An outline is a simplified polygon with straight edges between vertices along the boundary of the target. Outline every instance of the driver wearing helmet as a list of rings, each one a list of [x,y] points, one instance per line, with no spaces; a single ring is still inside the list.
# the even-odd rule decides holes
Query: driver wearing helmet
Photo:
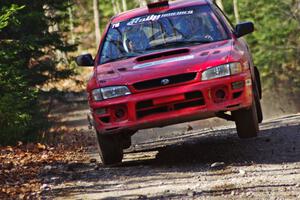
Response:
[[[190,40],[213,40],[213,37],[208,33],[209,31],[208,27],[205,24],[201,15],[195,15],[192,17],[181,17],[177,26],[179,26],[179,29],[184,36],[186,38]]]
[[[142,26],[135,25],[134,27],[130,27],[130,29],[124,35],[124,43],[125,41],[124,47],[127,52],[138,52],[143,51],[149,47],[149,40],[147,36],[142,27]]]

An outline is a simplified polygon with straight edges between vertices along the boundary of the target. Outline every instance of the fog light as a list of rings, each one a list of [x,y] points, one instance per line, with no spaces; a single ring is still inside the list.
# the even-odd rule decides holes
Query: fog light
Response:
[[[228,100],[228,88],[225,86],[221,87],[218,87],[213,89],[212,93],[213,97],[212,97],[214,102],[216,103],[220,103],[225,101]]]
[[[240,82],[235,82],[230,85],[232,85],[232,89],[235,90],[235,89],[239,89],[243,88],[245,84],[244,81],[238,81]]]
[[[96,109],[95,112],[97,115],[103,115],[107,113],[105,108],[99,108],[101,109]]]
[[[123,108],[118,108],[117,110],[116,108],[115,115],[117,119],[121,119],[125,117],[125,112]]]
[[[225,91],[221,89],[220,89],[216,91],[215,96],[217,99],[224,99],[226,95]]]

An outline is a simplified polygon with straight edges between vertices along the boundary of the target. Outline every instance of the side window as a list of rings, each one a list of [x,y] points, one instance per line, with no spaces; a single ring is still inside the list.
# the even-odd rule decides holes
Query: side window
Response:
[[[218,16],[222,18],[222,19],[225,23],[228,28],[230,28],[231,31],[234,31],[234,27],[233,25],[222,10],[220,10],[220,8],[214,5],[213,6],[213,10],[215,10],[217,12]]]
[[[227,36],[226,32],[224,28],[215,15],[211,12],[207,17],[203,18],[206,22],[206,26],[209,31],[209,34],[213,36],[217,40],[221,40],[225,38],[227,38]]]
[[[177,31],[178,30],[185,38],[190,39],[190,38],[194,39],[200,39],[198,40],[204,39],[211,38],[211,40],[222,40],[226,38],[228,38],[224,29],[218,21],[218,19],[212,13],[200,12],[194,16],[192,17],[194,18],[186,17],[180,17],[179,19],[175,20],[174,21],[174,25]]]
[[[122,47],[122,36],[119,31],[118,29],[110,29],[110,31],[107,37],[103,47],[103,52],[101,56],[101,60],[105,61],[111,59],[115,59],[121,56],[124,51]]]

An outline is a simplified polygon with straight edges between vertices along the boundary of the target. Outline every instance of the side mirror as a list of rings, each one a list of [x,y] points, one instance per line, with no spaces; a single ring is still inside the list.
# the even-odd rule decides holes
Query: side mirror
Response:
[[[251,33],[254,32],[254,24],[251,22],[242,22],[244,23],[240,23],[236,25],[235,30],[235,35],[239,38],[243,36]]]
[[[81,55],[77,57],[76,57],[75,61],[78,66],[94,66],[94,61],[91,54],[83,54],[85,55]]]

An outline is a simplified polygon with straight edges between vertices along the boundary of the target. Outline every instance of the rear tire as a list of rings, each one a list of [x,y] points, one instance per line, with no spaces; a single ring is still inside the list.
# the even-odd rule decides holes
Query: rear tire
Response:
[[[245,139],[257,137],[259,130],[258,122],[258,118],[256,106],[256,101],[254,100],[251,107],[247,109],[243,109],[235,111],[232,112],[236,125],[237,132],[238,136],[242,139]]]
[[[116,165],[121,163],[123,158],[123,150],[121,142],[120,144],[120,139],[115,135],[102,135],[97,132],[97,136],[99,148],[100,157],[104,165]]]

